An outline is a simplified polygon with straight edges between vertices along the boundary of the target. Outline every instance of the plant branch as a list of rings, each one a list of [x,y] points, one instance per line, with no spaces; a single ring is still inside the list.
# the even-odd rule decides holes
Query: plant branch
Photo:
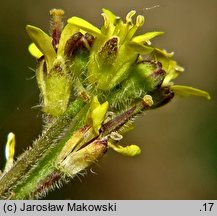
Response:
[[[11,196],[10,192],[11,188],[15,188],[18,182],[22,181],[23,176],[29,171],[32,166],[34,166],[49,148],[53,148],[55,146],[60,135],[64,130],[70,124],[72,120],[85,104],[81,99],[77,99],[71,104],[67,110],[64,115],[55,120],[55,122],[43,132],[41,136],[34,143],[32,148],[30,148],[21,155],[10,171],[1,176],[0,183],[0,198],[2,199],[7,198]]]

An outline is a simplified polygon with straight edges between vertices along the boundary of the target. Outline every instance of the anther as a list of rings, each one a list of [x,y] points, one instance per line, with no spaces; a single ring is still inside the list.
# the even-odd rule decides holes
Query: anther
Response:
[[[143,98],[144,103],[148,106],[151,107],[154,103],[151,95],[145,95]]]

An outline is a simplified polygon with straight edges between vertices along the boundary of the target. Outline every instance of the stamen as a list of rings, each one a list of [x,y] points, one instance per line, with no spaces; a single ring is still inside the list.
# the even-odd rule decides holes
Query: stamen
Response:
[[[123,22],[121,18],[120,17],[116,17],[115,21],[114,22],[115,29],[114,30],[113,35],[117,36],[117,34],[118,36],[121,30],[120,26],[124,23]]]
[[[129,12],[126,17],[126,22],[129,24],[133,24],[132,17],[137,13],[135,12],[137,11],[133,10]]]
[[[131,39],[134,35],[139,27],[141,27],[144,23],[144,17],[140,15],[138,15],[136,19],[136,25],[133,25],[129,30],[126,36],[126,39],[124,40],[128,40],[127,41]]]
[[[114,23],[115,26],[120,24],[121,20],[121,19],[122,18],[117,16]]]
[[[154,104],[153,100],[151,95],[145,95],[143,98],[144,103],[150,107]]]
[[[104,13],[100,14],[103,16],[104,22],[104,27],[107,29],[109,26],[109,21],[108,16]]]
[[[141,27],[144,23],[145,19],[144,20],[144,16],[140,15],[138,15],[136,21],[136,25],[137,27]]]
[[[110,137],[110,138],[115,141],[119,141],[124,137],[122,135],[116,132],[111,132]]]

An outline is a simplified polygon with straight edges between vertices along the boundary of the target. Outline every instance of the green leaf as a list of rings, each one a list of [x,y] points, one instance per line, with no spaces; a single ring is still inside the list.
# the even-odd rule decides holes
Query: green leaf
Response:
[[[187,86],[178,85],[174,85],[169,88],[174,91],[174,93],[180,96],[199,96],[204,97],[209,100],[211,99],[211,98],[208,92],[202,90]]]
[[[82,29],[83,30],[88,32],[89,33],[95,35],[93,36],[97,36],[101,34],[101,31],[96,27],[90,23],[83,19],[75,16],[72,17],[67,20],[67,22]]]
[[[56,53],[52,44],[51,38],[43,31],[39,28],[29,25],[27,25],[26,28],[26,30],[32,40],[37,47],[44,55],[48,64],[48,68],[50,69],[51,68],[54,61],[56,57]]]
[[[137,36],[133,38],[132,39],[133,42],[140,43],[144,43],[148,41],[157,36],[164,34],[164,32],[148,32],[142,35]]]

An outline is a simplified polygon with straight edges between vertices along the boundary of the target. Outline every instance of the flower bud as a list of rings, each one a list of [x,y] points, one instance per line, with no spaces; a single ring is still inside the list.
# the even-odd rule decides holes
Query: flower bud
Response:
[[[143,97],[144,95],[149,94],[161,85],[165,76],[165,72],[163,71],[160,63],[155,61],[141,61],[143,62],[136,63],[130,67],[130,75],[116,88],[110,94],[110,99],[109,103],[113,105],[116,108],[124,108],[126,105],[131,103],[131,102]]]

